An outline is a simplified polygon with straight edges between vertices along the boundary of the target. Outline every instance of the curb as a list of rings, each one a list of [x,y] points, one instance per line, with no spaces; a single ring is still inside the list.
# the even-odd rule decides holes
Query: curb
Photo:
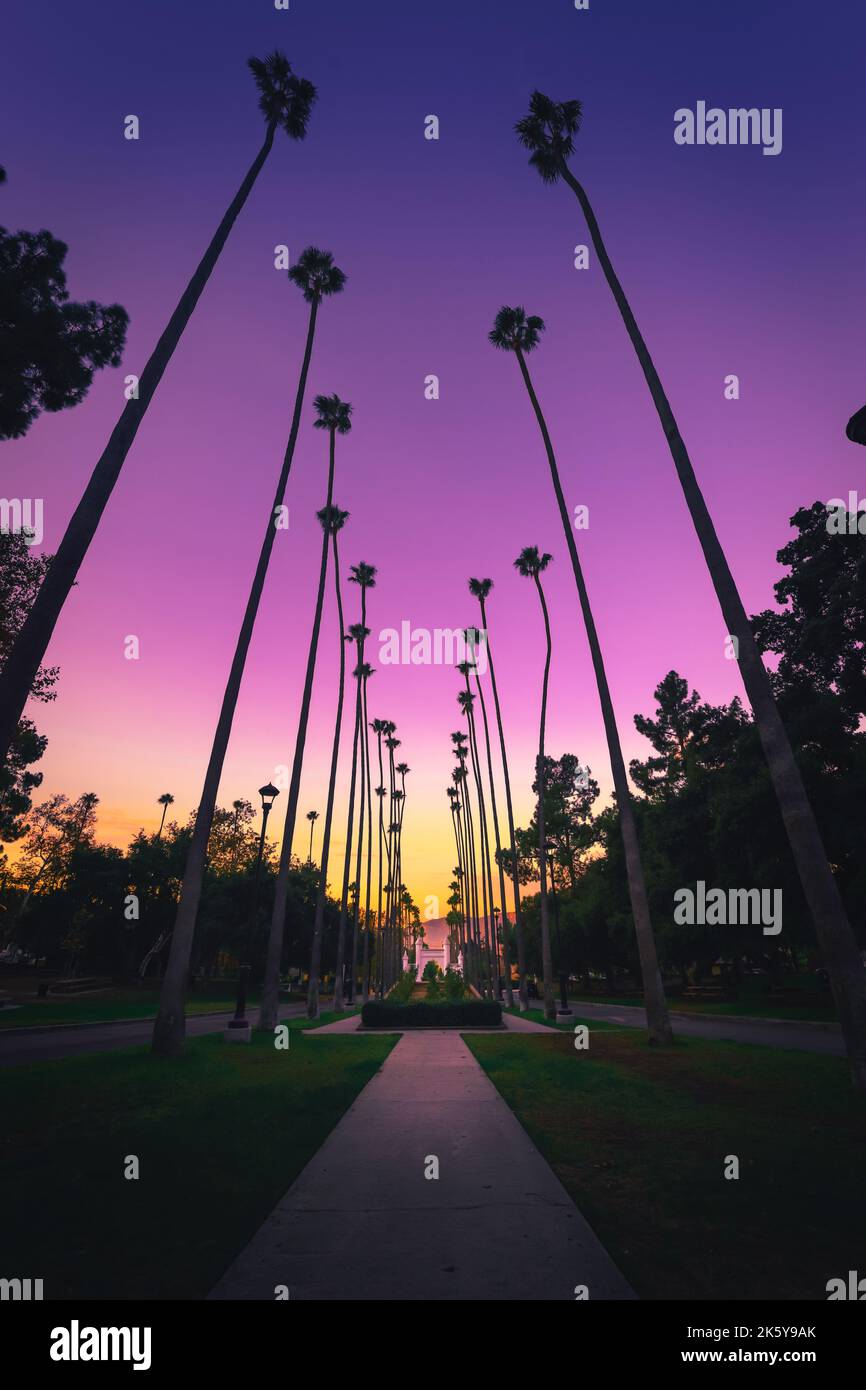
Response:
[[[29,1025],[17,1028],[0,1028],[0,1044],[5,1036],[20,1036],[49,1033],[60,1033],[82,1029],[153,1023],[157,1015],[147,1015],[138,1017],[59,1024]],[[233,1017],[231,1009],[191,1014],[186,1016],[187,1023],[200,1019]]]

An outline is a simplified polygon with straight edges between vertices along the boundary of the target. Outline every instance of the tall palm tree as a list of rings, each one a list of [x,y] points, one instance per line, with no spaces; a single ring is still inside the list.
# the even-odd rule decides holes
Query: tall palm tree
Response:
[[[172,794],[168,793],[163,793],[158,799],[157,804],[162,805],[162,816],[156,838],[160,841],[164,825],[168,806],[174,803],[174,798]]]
[[[401,742],[395,737],[396,725],[391,721],[386,721],[386,732],[385,745],[388,750],[389,760],[389,819],[387,831],[388,845],[389,878],[386,887],[386,930],[388,935],[389,985],[394,983],[401,970],[396,950],[395,905],[399,884],[396,855],[396,845],[397,823],[394,815],[396,787],[394,754]]]
[[[670,1044],[673,1039],[658,962],[640,853],[635,816],[599,639],[562,490],[556,459],[546,422],[527,367],[526,355],[537,346],[545,325],[539,317],[526,315],[522,307],[503,307],[497,315],[489,339],[496,348],[514,352],[541,433],[571,561],[596,679],[610,759],[625,857],[626,871],[642,975],[649,1039],[654,1044]]]
[[[368,855],[367,896],[366,909],[369,914],[371,858],[370,860],[371,836],[369,777],[369,751],[366,735],[366,683],[374,671],[370,663],[364,662],[359,667],[357,673],[361,695],[361,704],[359,725],[360,759],[361,770],[360,787],[359,830],[357,845],[355,880],[357,887],[353,904],[352,937],[352,1002],[354,1003],[357,993],[362,865],[365,836]],[[365,930],[365,947],[362,971],[365,978],[368,956],[366,947],[367,936]]]
[[[365,660],[365,642],[370,630],[366,628],[367,591],[376,585],[376,567],[363,562],[350,566],[349,581],[359,587],[361,595],[361,627],[364,631],[358,650],[357,678],[358,682],[355,736],[355,743],[360,743],[361,771],[359,828],[355,879],[359,886],[354,900],[352,942],[352,1002],[356,994],[358,934],[360,907],[360,890],[365,818],[365,799],[369,790],[369,775],[368,750],[365,708],[367,682],[374,669]],[[367,838],[370,842],[370,829],[368,816]]]
[[[399,800],[398,833],[397,850],[398,876],[402,882],[402,854],[403,832],[406,802],[406,793],[405,778],[411,769],[404,761],[395,766],[395,772],[401,777],[401,788],[398,794]],[[400,957],[402,966],[403,935],[402,930],[404,911],[408,906],[405,893],[401,891],[400,906],[401,938]]]
[[[384,938],[382,922],[383,890],[383,865],[385,845],[383,804],[386,792],[384,781],[382,743],[388,721],[374,719],[370,727],[377,737],[379,773],[379,784],[375,790],[379,805],[378,821],[379,825],[378,882],[377,905],[377,929],[379,938],[377,956],[377,992],[380,998],[384,990]]]
[[[324,599],[329,543],[328,529],[324,526],[318,586],[293,762],[268,944],[258,1027],[263,1031],[272,1031],[276,1025],[278,1008],[279,971],[287,906],[294,836],[306,738]],[[335,443],[337,434],[344,436],[351,431],[352,406],[335,395],[330,396],[318,395],[314,401],[316,416],[314,427],[328,432],[329,457],[326,512],[332,505],[335,465]]]
[[[539,843],[540,893],[544,1008],[545,1018],[553,1020],[556,1014],[547,897],[547,875],[545,813],[545,732],[549,677],[552,649],[549,616],[540,576],[552,560],[550,553],[540,554],[537,547],[526,547],[513,563],[521,576],[532,578],[535,583],[541,606],[544,623],[546,643],[546,655],[543,680],[537,764],[537,779],[538,795],[537,816]]]
[[[319,817],[319,813],[315,810],[312,810],[307,813],[306,819],[310,822],[310,839],[308,859],[308,863],[312,864],[312,858],[313,836],[315,823]]]
[[[362,707],[362,686],[363,644],[370,630],[360,624],[352,624],[344,640],[355,642],[358,661],[354,674],[356,681],[356,700],[348,810],[343,879],[337,942],[336,969],[333,1007],[336,1012],[344,1009],[344,968],[345,944],[352,854],[360,727]]]
[[[312,1019],[319,1016],[319,983],[329,856],[345,683],[345,660],[344,623],[340,582],[337,536],[350,515],[333,505],[322,510],[318,515],[326,535],[330,536],[333,549],[338,626],[340,637],[340,658],[337,707],[322,844],[320,870],[314,923],[307,1005],[307,1016]],[[339,985],[335,981],[335,994],[339,992]]]
[[[531,97],[529,114],[516,127],[520,142],[531,151],[530,162],[547,184],[562,178],[575,195],[584,214],[597,257],[641,367],[675,467],[729,634],[738,640],[738,662],[793,855],[826,963],[845,1041],[854,1085],[860,1093],[866,1093],[866,974],[810,802],[748,618],[661,380],[607,251],[595,214],[585,191],[568,166],[582,117],[582,105],[577,99],[559,104],[536,90]]]
[[[498,874],[502,925],[502,969],[507,1007],[513,1007],[513,992],[511,980],[511,970],[505,878],[495,785],[488,719],[483,688],[475,656],[479,642],[484,641],[486,635],[473,628],[468,628],[465,634],[472,661],[472,669],[475,676],[476,692],[481,708],[485,742],[485,749],[495,846],[495,858]],[[499,944],[496,940],[496,930],[494,922],[494,937],[497,954],[497,971],[499,967]]]
[[[363,678],[363,725],[367,820],[367,855],[365,903],[362,1002],[366,1004],[370,993],[371,938],[371,894],[372,872],[373,822],[372,813],[372,782],[369,739],[370,726],[368,717],[367,696],[368,675],[373,673],[369,667]]]
[[[481,923],[478,889],[477,862],[475,847],[474,820],[469,790],[468,770],[466,764],[469,754],[467,745],[469,739],[460,730],[450,734],[455,756],[458,760],[458,769],[454,776],[455,784],[462,794],[464,845],[465,862],[467,867],[469,900],[471,904],[470,914],[473,966],[473,976],[486,991],[484,963],[481,941]]]
[[[482,629],[485,633],[485,641],[498,730],[505,788],[510,848],[510,862],[514,901],[515,930],[517,946],[519,985],[519,1008],[524,1013],[528,1008],[528,996],[526,980],[525,944],[522,926],[518,865],[511,787],[501,711],[486,613],[486,601],[494,582],[490,578],[479,580],[472,577],[469,581],[469,590],[479,601]],[[510,969],[506,957],[506,976],[510,979]],[[504,940],[506,940],[507,925],[503,923]]]
[[[5,761],[23,710],[63,606],[90,545],[138,429],[232,229],[269,154],[279,127],[292,139],[303,140],[317,92],[313,84],[294,75],[284,54],[276,51],[263,60],[251,58],[248,63],[259,92],[259,105],[266,124],[265,139],[140,376],[137,398],[128,401],[93,472],[0,674],[0,767]]]
[[[490,941],[493,918],[493,893],[486,808],[474,716],[474,698],[469,687],[469,672],[474,668],[470,662],[462,662],[457,668],[465,678],[466,689],[458,693],[457,699],[466,718],[469,730],[469,748],[479,810],[479,838],[484,930],[483,935],[487,969],[494,996],[498,995],[498,984],[494,990]]]
[[[263,539],[219,713],[187,858],[164,990],[173,976],[166,1004],[170,1009],[176,1007],[178,986],[175,976],[182,982],[187,973],[189,950],[194,931],[204,878],[208,843],[218,791],[246,662],[276,534],[276,519],[282,506],[294,456],[314,340],[318,309],[323,299],[342,291],[346,276],[334,263],[332,254],[309,246],[288,272],[290,281],[299,288],[310,307],[307,335],[288,439],[273,501],[265,519]]]

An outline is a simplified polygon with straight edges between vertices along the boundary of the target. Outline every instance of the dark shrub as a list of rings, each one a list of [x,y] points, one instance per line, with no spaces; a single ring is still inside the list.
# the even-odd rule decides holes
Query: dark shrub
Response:
[[[493,1027],[500,1026],[502,1021],[502,1010],[499,1002],[484,1000],[469,1000],[457,1002],[431,1003],[421,1001],[407,1004],[394,1003],[386,1001],[370,1001],[363,1006],[361,1015],[363,1027],[380,1028],[394,1028]]]

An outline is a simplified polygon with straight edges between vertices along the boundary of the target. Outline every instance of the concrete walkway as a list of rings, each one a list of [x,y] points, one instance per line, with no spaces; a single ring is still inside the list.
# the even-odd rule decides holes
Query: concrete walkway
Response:
[[[590,1299],[630,1299],[634,1294],[552,1171],[456,1032],[407,1032],[242,1253],[229,1268],[209,1297],[216,1299],[274,1300],[275,1285],[286,1285],[292,1300],[574,1300],[576,1285],[587,1285]],[[434,1156],[438,1161],[439,1179],[424,1177]]]

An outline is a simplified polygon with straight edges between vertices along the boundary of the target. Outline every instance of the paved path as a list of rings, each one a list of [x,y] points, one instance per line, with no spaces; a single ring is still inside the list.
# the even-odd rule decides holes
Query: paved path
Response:
[[[782,1021],[733,1019],[718,1015],[703,1017],[672,1012],[671,1019],[674,1032],[686,1036],[735,1041],[779,1048],[786,1048],[838,1055],[846,1055],[841,1032],[828,1026]],[[593,1003],[571,998],[570,1004],[576,1016],[589,1020],[597,1019],[638,1028],[646,1026],[645,1010],[641,1007]]]
[[[456,1032],[406,1032],[384,1063],[211,1294],[214,1299],[274,1300],[275,1285],[286,1285],[291,1300],[574,1300],[576,1285],[587,1284],[590,1299],[627,1299],[635,1296],[552,1171]],[[424,1178],[430,1155],[439,1159],[439,1180]]]
[[[49,1060],[57,1060],[78,1054],[98,1052],[151,1043],[154,1018],[133,1020],[128,1023],[100,1024],[58,1028],[39,1032],[11,1034],[0,1029],[0,1067]],[[215,1015],[189,1016],[186,1021],[186,1036],[192,1037],[223,1030],[233,1011]],[[304,1004],[291,1004],[280,1007],[280,1018],[294,1018],[305,1014]],[[249,1016],[255,1019],[259,1009],[254,1005]]]

